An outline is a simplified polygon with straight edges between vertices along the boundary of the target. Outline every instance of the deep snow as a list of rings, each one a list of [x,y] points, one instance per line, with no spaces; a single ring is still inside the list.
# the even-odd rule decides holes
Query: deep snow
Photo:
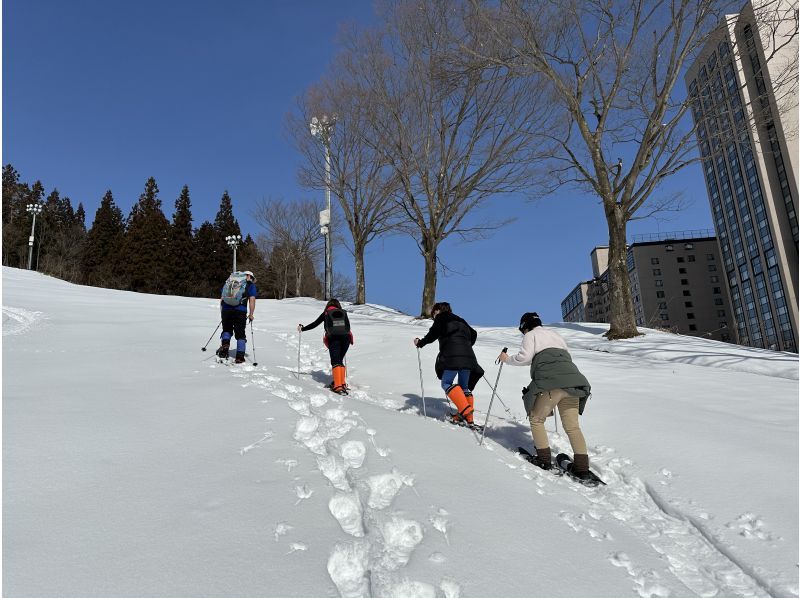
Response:
[[[474,433],[439,421],[447,407],[433,370],[435,345],[421,350],[427,417],[420,417],[418,355],[411,341],[431,325],[378,305],[350,308],[356,342],[348,354],[350,396],[342,398],[323,389],[330,372],[319,329],[302,334],[299,372],[297,323],[313,321],[323,304],[309,299],[259,302],[249,350],[260,366],[224,366],[213,358],[216,339],[199,351],[218,323],[217,301],[145,295],[77,286],[29,272],[3,268],[3,590],[5,596],[372,596],[377,597],[798,596],[798,356],[654,332],[627,341],[605,342],[602,324],[553,324],[567,340],[575,360],[594,386],[582,423],[594,468],[609,485],[594,490],[535,468],[515,455],[516,446],[532,447],[518,392],[528,381],[528,368],[504,366],[483,447]],[[521,335],[512,327],[480,329],[476,351],[488,378],[476,390],[478,421],[483,423],[497,369],[493,362],[502,347],[518,348]],[[569,452],[569,444],[550,419],[548,426],[554,450]]]

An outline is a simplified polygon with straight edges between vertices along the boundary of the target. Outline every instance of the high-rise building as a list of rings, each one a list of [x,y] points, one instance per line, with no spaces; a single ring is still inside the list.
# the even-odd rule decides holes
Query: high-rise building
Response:
[[[781,15],[795,15],[790,1],[754,0],[745,5],[740,13],[728,16],[712,35],[685,76],[714,224],[722,258],[722,273],[729,287],[738,342],[744,345],[797,352],[798,332],[798,227],[796,210],[798,197],[798,154],[797,150],[798,104],[796,85],[786,85],[785,66],[795,64],[798,51],[797,37],[791,33],[796,23],[780,20]]]

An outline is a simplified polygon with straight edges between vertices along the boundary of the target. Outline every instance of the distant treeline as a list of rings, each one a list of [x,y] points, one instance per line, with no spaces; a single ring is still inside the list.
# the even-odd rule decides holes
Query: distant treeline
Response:
[[[233,254],[225,239],[230,235],[241,235],[240,227],[233,213],[232,199],[226,190],[221,197],[219,209],[213,222],[206,221],[194,229],[189,188],[185,185],[175,202],[171,222],[164,214],[157,184],[153,177],[147,179],[142,193],[126,218],[116,204],[111,190],[106,191],[88,231],[83,203],[74,208],[71,200],[54,189],[47,195],[40,180],[32,184],[21,182],[19,173],[9,164],[2,168],[2,236],[3,266],[28,268],[29,240],[33,216],[26,208],[28,204],[41,203],[45,207],[36,218],[35,241],[32,254],[32,269],[79,284],[157,294],[205,297],[216,297],[232,268]],[[252,270],[258,279],[259,296],[267,298],[283,298],[301,295],[321,297],[322,285],[315,272],[312,256],[299,255],[291,240],[273,242],[265,237],[258,243],[248,234],[237,249],[237,270]]]

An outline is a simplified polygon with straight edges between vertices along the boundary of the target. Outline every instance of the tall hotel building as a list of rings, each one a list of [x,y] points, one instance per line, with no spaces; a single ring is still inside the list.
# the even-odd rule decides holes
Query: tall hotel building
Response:
[[[771,6],[770,17],[776,15],[775,0],[754,0],[745,5],[739,14],[730,15],[710,37],[698,57],[685,76],[714,224],[722,258],[723,273],[728,283],[738,341],[742,345],[797,352],[798,348],[798,153],[797,149],[798,115],[797,87],[793,85],[790,94],[777,82],[785,78],[786,65],[793,64],[798,52],[798,40],[781,34],[794,30],[794,20],[781,25],[786,31],[769,32],[760,12]],[[794,13],[791,2],[781,0],[779,12],[791,17]],[[791,40],[785,47],[772,46],[776,40],[782,43]]]

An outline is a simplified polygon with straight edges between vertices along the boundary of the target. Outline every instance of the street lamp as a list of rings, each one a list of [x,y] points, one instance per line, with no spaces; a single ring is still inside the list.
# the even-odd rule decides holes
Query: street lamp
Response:
[[[237,262],[236,258],[237,248],[242,239],[241,235],[228,235],[225,239],[227,243],[233,250],[233,272],[237,272]]]
[[[42,203],[37,202],[28,204],[27,205],[25,210],[33,215],[31,233],[29,237],[29,246],[28,269],[32,269],[32,256],[34,241],[34,235],[36,219],[36,216],[41,213],[44,207]]]
[[[310,131],[313,136],[321,138],[325,151],[325,182],[326,210],[320,211],[320,221],[321,233],[325,239],[325,300],[332,299],[332,264],[331,209],[330,189],[331,185],[330,139],[333,133],[336,120],[336,117],[329,117],[323,114],[320,118],[312,117],[310,125]]]

